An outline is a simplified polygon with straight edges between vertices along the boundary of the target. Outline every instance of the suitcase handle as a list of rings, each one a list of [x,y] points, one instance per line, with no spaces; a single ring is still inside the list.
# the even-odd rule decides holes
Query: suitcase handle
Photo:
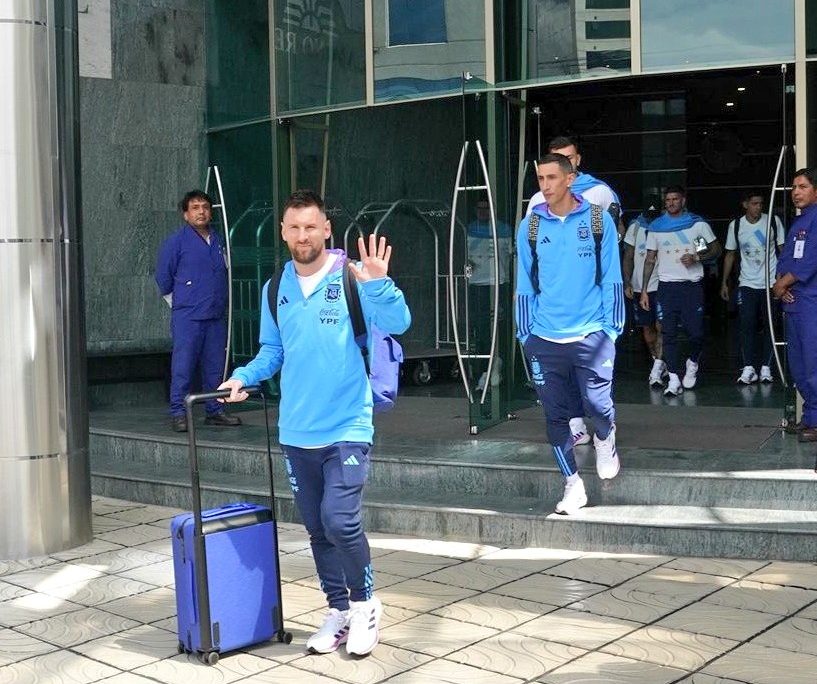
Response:
[[[202,537],[202,510],[200,477],[196,443],[196,431],[193,416],[193,405],[216,399],[230,397],[231,390],[217,390],[215,391],[187,395],[184,400],[188,432],[188,447],[191,477],[191,488],[193,508],[194,536]],[[270,508],[275,518],[275,500],[270,431],[266,397],[259,385],[242,387],[242,391],[251,395],[256,394],[261,397],[265,425],[270,498]]]
[[[195,424],[193,418],[193,409],[195,404],[231,396],[231,390],[215,390],[217,391],[187,395],[184,400],[188,433],[188,445],[191,473],[191,488],[193,507],[193,521],[194,525],[193,548],[195,563],[195,594],[199,602],[199,614],[200,639],[204,654],[214,650],[214,641],[211,629],[211,623],[205,545],[202,530],[202,511],[200,478],[196,444]],[[258,394],[261,398],[265,425],[270,498],[270,509],[275,520],[275,501],[273,468],[270,431],[266,397],[259,386],[248,386],[241,389],[249,394]],[[279,599],[278,616],[279,622],[283,631],[283,603]],[[277,527],[273,525],[274,543],[277,551]],[[276,574],[280,579],[280,572],[276,553]]]

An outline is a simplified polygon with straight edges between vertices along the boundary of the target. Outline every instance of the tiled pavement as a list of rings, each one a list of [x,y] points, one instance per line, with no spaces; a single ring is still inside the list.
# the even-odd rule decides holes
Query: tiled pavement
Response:
[[[91,544],[61,554],[19,562],[0,562],[0,683],[63,684],[101,682],[112,684],[240,682],[318,684],[390,682],[396,684],[449,682],[574,684],[663,683],[706,684],[815,684],[817,680],[817,564],[581,553],[544,549],[500,549],[478,545],[371,535],[379,595],[386,606],[379,648],[367,659],[351,659],[342,653],[316,657],[303,653],[304,640],[323,615],[323,599],[315,580],[305,532],[296,525],[280,525],[286,627],[296,635],[292,645],[267,644],[226,656],[214,667],[201,666],[193,657],[177,654],[173,577],[168,525],[175,510],[96,497],[93,503],[95,539]]]

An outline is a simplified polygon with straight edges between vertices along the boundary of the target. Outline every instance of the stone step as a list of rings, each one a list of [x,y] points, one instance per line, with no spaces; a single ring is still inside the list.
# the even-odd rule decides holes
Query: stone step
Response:
[[[813,460],[811,453],[783,459],[773,454],[722,453],[712,454],[634,449],[622,453],[623,468],[620,476],[603,488],[595,474],[591,449],[584,448],[580,455],[590,461],[583,468],[588,495],[603,505],[673,505],[807,511],[814,507],[815,472],[808,466]],[[563,480],[555,466],[542,454],[543,448],[512,442],[431,442],[414,446],[378,445],[374,448],[369,485],[400,494],[413,489],[457,503],[463,497],[533,498],[551,504],[561,497]],[[104,461],[123,474],[140,465],[186,472],[189,463],[185,435],[161,436],[92,429],[90,443],[91,462]],[[260,428],[245,427],[241,446],[213,439],[214,430],[204,433],[198,452],[202,470],[264,478],[267,474]],[[284,468],[276,445],[273,461],[277,481],[284,482]]]
[[[566,517],[552,514],[552,502],[537,497],[460,494],[455,498],[446,493],[429,492],[417,487],[397,491],[374,484],[366,489],[364,509],[367,530],[514,547],[539,546],[595,551],[810,561],[817,556],[817,512],[805,510],[716,507],[689,505],[611,505],[591,492],[591,505],[574,516]],[[134,462],[125,473],[120,462],[98,458],[92,464],[92,489],[95,494],[187,509],[191,507],[188,470],[166,465],[157,466]],[[205,470],[201,472],[205,508],[234,500],[265,501],[264,480],[253,475]],[[276,492],[278,520],[291,522],[298,521],[291,493],[282,487]]]

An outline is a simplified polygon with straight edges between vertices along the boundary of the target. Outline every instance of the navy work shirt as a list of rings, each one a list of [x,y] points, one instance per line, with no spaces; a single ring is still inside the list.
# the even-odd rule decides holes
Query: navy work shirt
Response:
[[[792,313],[817,312],[817,205],[812,204],[802,210],[801,215],[794,220],[788,233],[777,264],[777,273],[782,276],[789,272],[797,278],[791,289],[795,299],[793,303],[783,303],[784,310]]]
[[[172,307],[174,316],[183,316],[191,320],[206,320],[224,317],[227,305],[228,290],[226,260],[221,242],[217,234],[211,230],[209,243],[188,224],[184,224],[162,243],[157,262],[156,281],[163,297],[172,293]]]

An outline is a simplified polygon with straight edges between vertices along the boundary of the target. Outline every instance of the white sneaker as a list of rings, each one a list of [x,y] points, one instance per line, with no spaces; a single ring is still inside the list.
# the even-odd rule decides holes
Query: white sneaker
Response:
[[[660,359],[655,359],[654,363],[649,375],[649,385],[652,387],[659,387],[663,386],[664,382],[663,378],[667,375],[667,370],[666,363]]]
[[[360,602],[350,601],[349,620],[349,631],[346,649],[348,654],[360,656],[369,654],[375,647],[379,640],[379,623],[383,611],[381,601],[373,595],[369,600]]]
[[[686,371],[682,382],[685,389],[691,389],[695,387],[697,380],[697,375],[699,367],[699,364],[694,362],[691,359],[687,359],[686,364]]]
[[[668,384],[664,392],[664,396],[679,396],[683,391],[683,387],[681,382],[677,374],[673,373],[669,373],[668,378]]]
[[[753,366],[744,366],[741,374],[737,381],[738,383],[746,385],[752,384],[758,381],[758,376]]]
[[[575,514],[580,509],[586,505],[588,501],[584,485],[582,479],[578,476],[572,481],[567,481],[565,487],[563,498],[555,505],[555,512],[560,514],[569,515]]]
[[[760,373],[760,383],[773,383],[773,377],[771,369],[769,366],[762,366]]]
[[[334,652],[342,644],[347,641],[349,630],[349,611],[341,611],[335,608],[330,608],[327,612],[322,627],[307,640],[306,647],[309,652],[324,654]]]
[[[574,447],[589,444],[591,439],[588,429],[582,417],[578,417],[574,418],[571,418],[569,422]]]
[[[612,479],[616,477],[620,470],[620,462],[615,443],[615,425],[613,425],[607,438],[603,440],[594,434],[594,443],[596,454],[596,468],[600,479]]]

